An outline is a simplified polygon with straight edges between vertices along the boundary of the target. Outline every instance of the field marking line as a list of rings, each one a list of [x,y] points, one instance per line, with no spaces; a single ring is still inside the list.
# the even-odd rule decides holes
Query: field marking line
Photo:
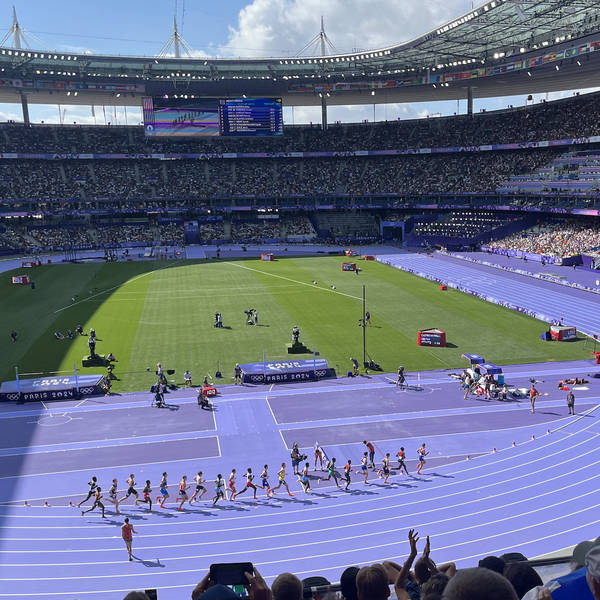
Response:
[[[72,303],[69,305],[55,310],[53,314],[56,314],[74,306],[93,299],[97,297],[110,292],[123,286],[133,282],[144,277],[165,269],[170,268],[170,266],[166,266],[159,269],[157,269],[140,274],[120,284],[107,289]]]
[[[263,274],[278,278],[295,283],[301,285],[307,286],[311,289],[316,289],[329,292],[362,301],[362,298],[334,290],[329,288],[325,288],[317,286],[304,282],[299,281],[283,276],[263,271],[243,265],[236,263],[226,262],[222,264],[227,264],[233,266],[244,269]]]
[[[96,470],[101,471],[108,469],[126,469],[132,467],[142,467],[147,465],[168,464],[178,462],[195,461],[209,459],[220,458],[220,456],[204,456],[200,457],[179,459],[173,459],[158,461],[136,463],[132,465],[119,465],[96,467]],[[23,473],[19,475],[1,476],[0,480],[25,478],[32,477],[37,477],[51,475],[62,475],[70,473],[85,472],[89,472],[90,468],[87,467],[82,469],[74,469],[62,471],[29,474]],[[6,505],[10,502],[15,502],[12,500],[10,501],[0,501],[0,505]],[[218,436],[210,436],[217,440],[217,446],[218,444]],[[208,436],[203,439],[210,439]]]
[[[84,398],[73,407],[76,408],[77,408],[87,401],[87,398]],[[63,415],[66,415],[66,413],[63,413]]]
[[[273,419],[274,422],[278,427],[280,424],[277,419],[270,404],[268,397],[268,395],[266,395],[265,398],[266,402]]]

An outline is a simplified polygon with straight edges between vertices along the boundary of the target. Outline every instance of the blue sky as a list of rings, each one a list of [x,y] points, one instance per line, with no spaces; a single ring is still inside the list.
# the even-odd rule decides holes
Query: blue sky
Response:
[[[203,0],[104,0],[100,3],[87,0],[15,0],[18,18],[24,30],[30,33],[29,44],[37,49],[132,55],[156,55],[170,36],[174,13],[184,38],[198,55],[225,56],[289,56],[297,54],[319,30],[320,18],[324,17],[326,31],[338,52],[379,47],[407,40],[423,33],[471,9],[471,0],[226,0],[220,3]],[[466,111],[465,102],[453,102],[387,105],[370,106],[329,108],[329,120],[355,121],[420,117]],[[94,118],[90,107],[63,106],[60,113],[57,106],[30,106],[32,121],[103,123],[102,109],[96,109]],[[283,112],[286,122],[300,123],[319,120],[320,108],[297,108]],[[474,110],[504,108],[509,104],[520,105],[525,104],[525,96],[476,101]],[[12,24],[11,4],[0,4],[0,30],[2,37]],[[20,106],[0,104],[0,120],[21,120]],[[131,106],[127,111],[127,123],[137,123],[140,119],[140,109]],[[107,121],[125,123],[125,111],[120,108],[115,116],[111,107]],[[573,94],[568,91],[551,95],[549,99]]]

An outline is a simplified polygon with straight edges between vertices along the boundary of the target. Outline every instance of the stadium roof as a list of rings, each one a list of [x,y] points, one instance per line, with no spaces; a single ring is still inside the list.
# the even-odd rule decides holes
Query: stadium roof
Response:
[[[320,104],[319,96],[328,95],[328,104],[355,104],[465,98],[469,86],[476,98],[589,87],[600,73],[600,1],[592,0],[492,0],[455,19],[406,43],[364,52],[293,58],[193,58],[108,56],[0,48],[0,102],[16,102],[23,91],[33,103],[94,104],[137,104],[142,95],[239,96],[243,94],[282,97],[287,105]]]

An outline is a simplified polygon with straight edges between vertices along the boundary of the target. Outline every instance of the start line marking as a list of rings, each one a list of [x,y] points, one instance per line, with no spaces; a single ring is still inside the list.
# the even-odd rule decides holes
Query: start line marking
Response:
[[[236,263],[226,262],[225,264],[267,275],[288,281],[297,284],[306,286],[312,289],[317,289],[322,291],[326,291],[361,301],[362,301],[362,298],[327,288],[325,288],[304,282],[299,281],[283,276],[263,271]]]

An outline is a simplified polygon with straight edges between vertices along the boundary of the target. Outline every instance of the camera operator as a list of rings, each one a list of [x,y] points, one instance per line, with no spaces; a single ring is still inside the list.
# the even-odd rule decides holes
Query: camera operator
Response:
[[[300,463],[304,458],[300,452],[297,442],[294,442],[291,452],[291,457],[292,467],[294,475],[299,475],[298,467]]]

